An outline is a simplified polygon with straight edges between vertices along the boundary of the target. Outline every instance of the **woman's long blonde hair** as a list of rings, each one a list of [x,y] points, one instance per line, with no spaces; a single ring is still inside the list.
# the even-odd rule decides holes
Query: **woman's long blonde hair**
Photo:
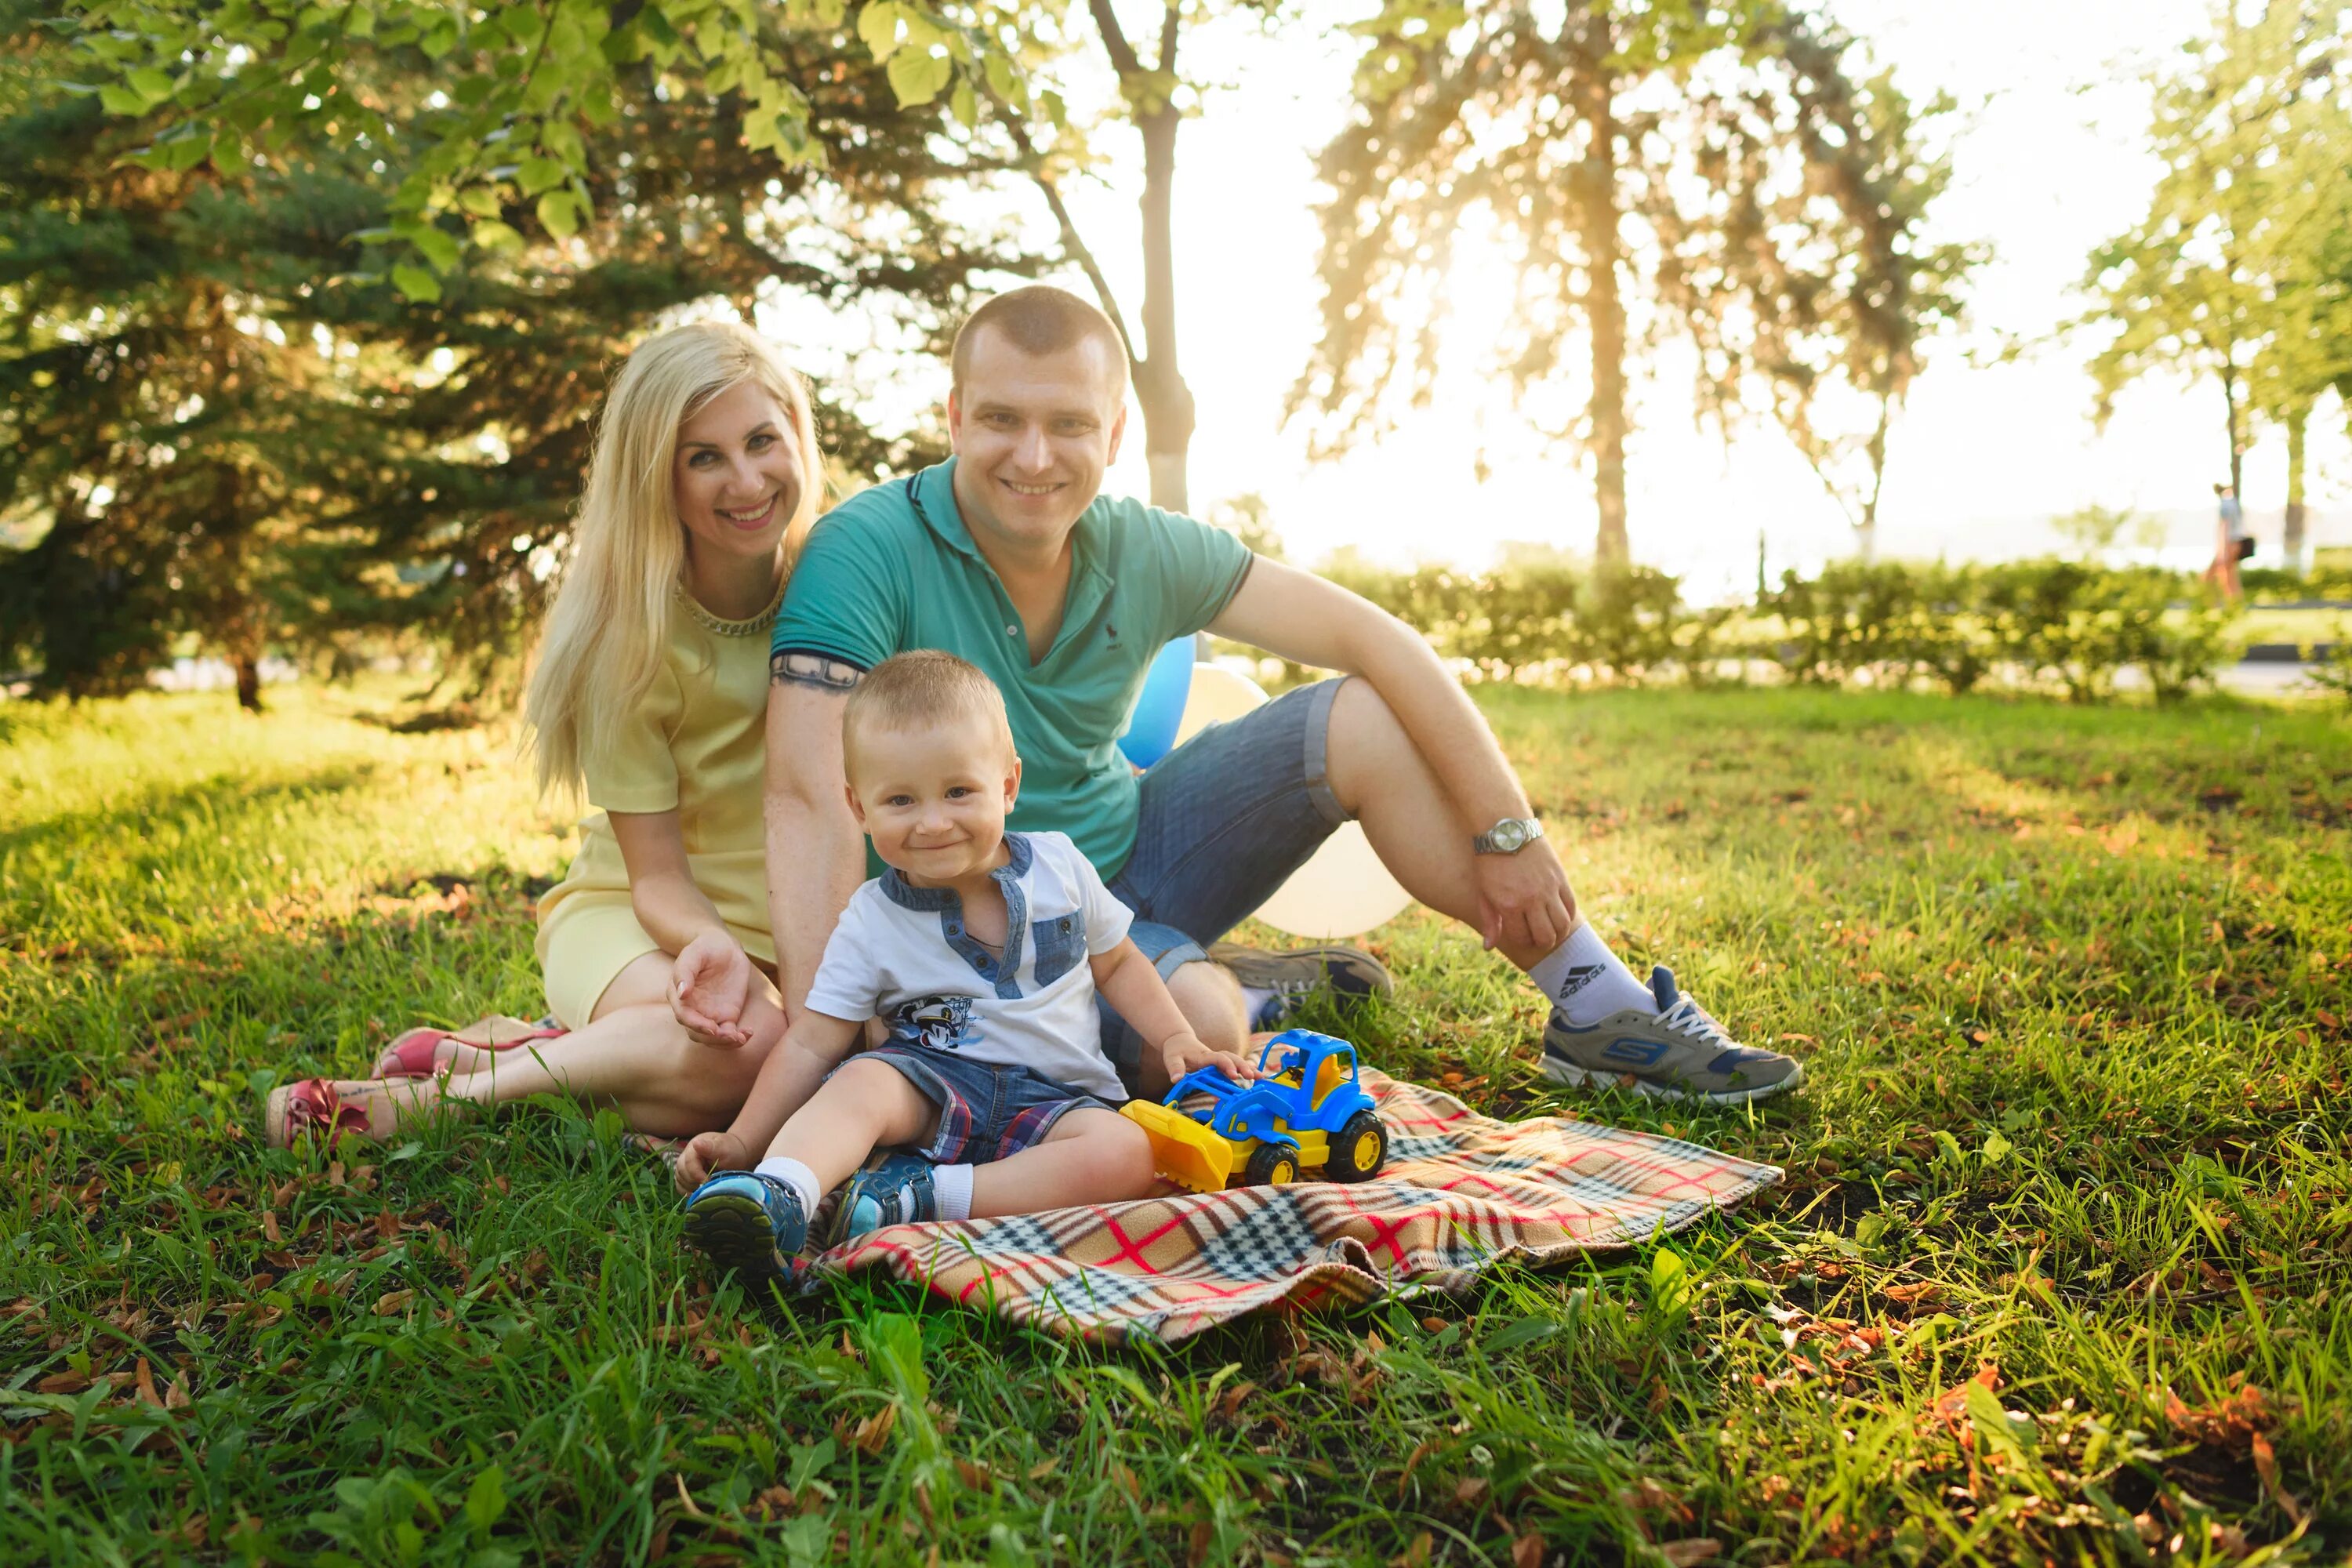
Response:
[[[625,363],[604,399],[573,531],[572,547],[536,658],[526,700],[526,731],[541,789],[578,789],[585,763],[608,755],[623,721],[640,706],[659,675],[686,556],[683,529],[675,503],[673,471],[680,426],[713,398],[748,380],[764,388],[787,411],[798,445],[802,493],[783,535],[783,568],[788,574],[817,513],[824,480],[806,390],[772,344],[746,325],[729,321],[702,321],[669,329],[643,343]]]

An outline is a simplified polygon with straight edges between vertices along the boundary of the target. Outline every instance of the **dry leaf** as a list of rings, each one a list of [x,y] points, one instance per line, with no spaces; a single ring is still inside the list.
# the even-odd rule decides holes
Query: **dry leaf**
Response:
[[[2273,1447],[2263,1433],[2257,1431],[2252,1436],[2252,1453],[2257,1471],[2265,1491],[2292,1524],[2301,1525],[2303,1519],[2300,1504],[2285,1489],[2280,1478]]]
[[[953,1462],[956,1472],[965,1487],[972,1490],[984,1492],[992,1489],[996,1477],[988,1467],[965,1458],[958,1458]]]
[[[379,1298],[373,1310],[375,1316],[387,1317],[396,1315],[404,1310],[414,1300],[416,1291],[411,1289],[391,1291]]]
[[[263,1235],[271,1244],[283,1246],[284,1238],[277,1215],[274,1211],[265,1211],[262,1219]]]
[[[1658,1547],[1660,1552],[1674,1568],[1691,1568],[1695,1565],[1711,1561],[1721,1554],[1721,1542],[1715,1538],[1701,1537],[1660,1543]]]
[[[142,1356],[136,1363],[135,1378],[137,1396],[142,1402],[158,1408],[163,1408],[163,1402],[155,1386],[149,1361]]]
[[[1191,1530],[1186,1558],[1187,1568],[1201,1568],[1214,1540],[1214,1530],[1209,1520],[1203,1519],[1195,1521]]]
[[[1540,1534],[1530,1533],[1518,1538],[1513,1544],[1511,1553],[1512,1568],[1540,1568],[1544,1559],[1545,1544]]]
[[[1465,1477],[1457,1481],[1454,1490],[1457,1502],[1465,1507],[1475,1508],[1483,1502],[1489,1489],[1489,1482],[1483,1477]]]
[[[77,1394],[88,1388],[92,1381],[86,1373],[67,1371],[51,1374],[39,1380],[35,1386],[37,1392],[55,1394]]]

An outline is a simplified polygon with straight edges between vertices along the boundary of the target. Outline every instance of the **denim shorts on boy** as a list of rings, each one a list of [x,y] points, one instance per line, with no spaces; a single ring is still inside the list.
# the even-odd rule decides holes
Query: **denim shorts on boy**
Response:
[[[1112,895],[1136,913],[1129,935],[1166,978],[1183,963],[1205,958],[1204,948],[1259,907],[1348,819],[1328,780],[1327,755],[1331,707],[1344,680],[1330,679],[1295,689],[1245,714],[1200,731],[1142,775],[1138,833],[1132,851],[1109,886]],[[1142,1042],[1104,1002],[1102,1048],[1132,1090]]]
[[[849,1061],[880,1060],[893,1067],[939,1108],[938,1130],[929,1143],[917,1152],[934,1163],[980,1163],[1003,1160],[1043,1141],[1063,1116],[1081,1108],[1112,1109],[1103,1100],[1048,1079],[1026,1068],[986,1063],[945,1053],[886,1044],[850,1058]]]

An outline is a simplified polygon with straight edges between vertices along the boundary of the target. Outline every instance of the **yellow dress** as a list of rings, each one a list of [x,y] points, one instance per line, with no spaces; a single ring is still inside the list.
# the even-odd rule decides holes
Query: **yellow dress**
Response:
[[[766,900],[763,832],[764,719],[769,680],[770,634],[782,599],[781,585],[775,602],[755,617],[733,622],[712,616],[680,587],[660,676],[611,754],[584,768],[586,798],[600,809],[583,820],[583,843],[566,878],[539,900],[536,948],[551,1013],[568,1028],[586,1024],[607,986],[630,963],[661,948],[639,925],[631,904],[628,875],[606,813],[676,813],[694,879],[751,957],[772,968],[774,950]]]

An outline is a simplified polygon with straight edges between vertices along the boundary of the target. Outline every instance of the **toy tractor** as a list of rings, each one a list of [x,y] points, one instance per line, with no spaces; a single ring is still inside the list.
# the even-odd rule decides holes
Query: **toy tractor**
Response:
[[[1292,1028],[1269,1038],[1261,1052],[1258,1080],[1241,1085],[1214,1067],[1197,1069],[1175,1083],[1162,1103],[1130,1100],[1122,1110],[1150,1133],[1160,1174],[1196,1192],[1222,1191],[1238,1175],[1243,1184],[1287,1184],[1317,1168],[1334,1181],[1359,1182],[1375,1177],[1384,1163],[1389,1138],[1367,1092],[1360,1087],[1354,1047],[1346,1041],[1307,1030]],[[1181,1109],[1184,1100],[1202,1093],[1212,1099],[1195,1111]]]

